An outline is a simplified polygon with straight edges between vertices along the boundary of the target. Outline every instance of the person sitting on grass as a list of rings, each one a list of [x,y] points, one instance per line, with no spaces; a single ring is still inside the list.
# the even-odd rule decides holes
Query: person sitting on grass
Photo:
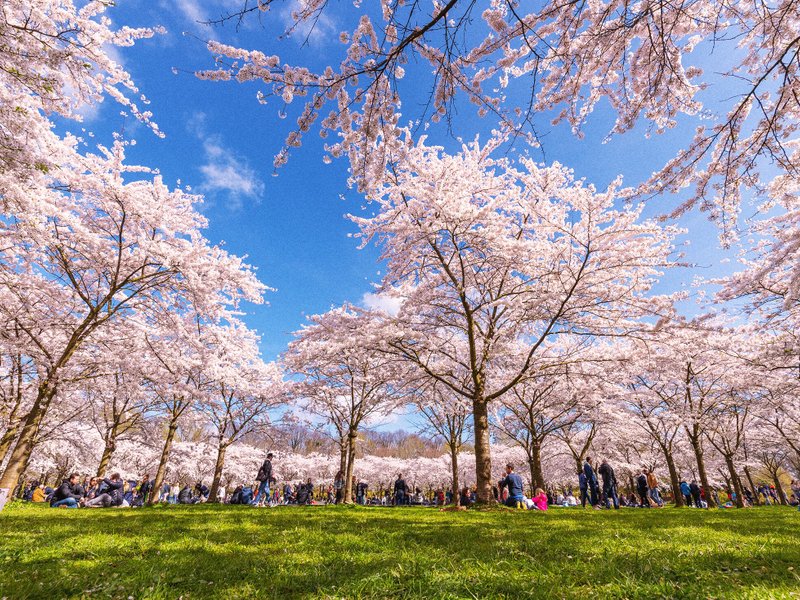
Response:
[[[249,505],[253,503],[254,496],[253,492],[253,488],[249,486],[244,486],[241,491],[240,500],[240,504]]]
[[[524,484],[520,476],[515,473],[513,464],[509,463],[506,466],[506,477],[499,481],[498,486],[500,490],[508,489],[508,496],[505,502],[505,506],[521,508],[524,499],[523,488]]]
[[[31,501],[35,503],[41,503],[45,502],[46,498],[46,492],[44,487],[40,482],[36,482],[32,485],[33,489],[31,496]]]
[[[199,481],[195,484],[193,497],[194,499],[194,503],[203,503],[207,501],[210,493],[210,489],[201,482]]]
[[[192,488],[188,483],[179,491],[178,498],[178,504],[195,504],[195,500],[193,497]]]
[[[83,505],[88,508],[119,506],[123,505],[123,482],[119,473],[113,473],[110,479],[105,477],[100,485],[97,496],[93,499],[86,501]]]
[[[548,499],[546,493],[540,488],[536,488],[535,494],[531,499],[533,504],[532,509],[535,510],[546,511],[548,508]]]
[[[53,492],[50,501],[51,508],[78,508],[81,497],[79,481],[80,477],[78,473],[72,473],[69,478],[64,480],[60,486]]]
[[[241,500],[243,486],[239,485],[234,488],[234,489],[229,499],[229,504],[237,505],[242,503]]]
[[[800,480],[796,480],[791,482],[791,487],[795,501],[794,505],[798,506],[798,510],[800,510]]]

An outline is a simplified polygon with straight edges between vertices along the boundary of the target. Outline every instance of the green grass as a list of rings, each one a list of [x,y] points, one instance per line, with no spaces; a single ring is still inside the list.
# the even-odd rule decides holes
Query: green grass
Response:
[[[283,507],[270,509],[230,506],[159,507],[151,509],[59,510],[38,506],[13,505],[0,514],[0,598],[236,598],[727,598],[800,598],[800,511],[779,507],[744,510],[706,511],[685,509],[598,511],[558,508],[544,513],[513,511],[445,513],[432,509],[393,509],[350,507]]]

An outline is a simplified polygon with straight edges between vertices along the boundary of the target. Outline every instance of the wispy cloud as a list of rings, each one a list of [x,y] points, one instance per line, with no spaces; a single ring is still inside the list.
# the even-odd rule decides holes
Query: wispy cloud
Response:
[[[246,159],[225,145],[221,136],[216,134],[207,134],[205,124],[205,114],[196,112],[188,122],[188,128],[202,143],[204,154],[204,163],[198,168],[204,177],[197,190],[207,194],[225,194],[228,199],[228,207],[233,210],[241,209],[245,198],[258,200],[263,195],[265,186],[258,174],[249,164]]]
[[[186,18],[194,23],[209,21],[207,14],[201,6],[199,0],[176,0],[176,4],[178,9]]]
[[[324,9],[316,12],[309,12],[309,0],[293,0],[280,14],[290,36],[300,44],[309,44],[313,46],[319,46],[325,43],[338,34],[335,22]],[[299,23],[297,17],[301,18]],[[323,7],[327,6],[326,2]]]
[[[206,24],[213,16],[206,10],[215,8],[218,3],[211,1],[204,2],[200,0],[162,0],[161,5],[165,8],[174,11],[177,7],[176,16],[178,20],[178,24],[182,31],[188,31],[192,33],[203,40],[216,39],[216,33],[214,27]]]

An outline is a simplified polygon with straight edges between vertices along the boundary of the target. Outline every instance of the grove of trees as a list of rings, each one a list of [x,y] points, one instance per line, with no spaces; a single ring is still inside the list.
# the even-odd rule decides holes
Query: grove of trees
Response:
[[[354,26],[341,34],[342,59],[321,70],[282,62],[270,45],[253,51],[214,41],[207,43],[216,67],[197,73],[204,80],[259,82],[259,100],[289,109],[303,96],[295,128],[274,160],[279,167],[310,130],[336,135],[325,151],[349,162],[351,182],[371,210],[349,215],[362,245],[376,244],[385,268],[376,293],[395,308],[383,310],[343,305],[309,318],[277,362],[264,362],[257,333],[247,327],[241,307],[261,304],[267,290],[248,263],[207,240],[199,196],[164,184],[155,167],[128,164],[126,136],[91,142],[67,132],[84,108],[105,99],[117,103],[157,136],[161,132],[131,76],[110,54],[114,46],[131,46],[160,32],[114,24],[110,3],[91,0],[9,0],[0,11],[0,487],[14,491],[26,478],[69,470],[150,472],[159,485],[176,477],[208,478],[212,488],[253,478],[266,450],[277,450],[276,470],[287,480],[344,473],[349,502],[353,475],[383,485],[401,470],[428,487],[475,485],[479,502],[488,502],[505,459],[526,464],[531,487],[570,483],[587,454],[608,459],[629,477],[642,466],[663,470],[679,504],[681,479],[697,479],[705,489],[725,485],[743,503],[744,491],[769,478],[785,503],[784,473],[800,479],[800,176],[800,11],[796,2],[624,1],[518,3],[510,0],[392,3],[345,10]],[[539,161],[543,122],[566,123],[578,137],[601,108],[616,115],[610,136],[652,134],[651,144],[669,129],[692,128],[673,158],[652,166],[653,177],[627,188],[620,179],[600,190],[562,164]],[[689,272],[678,249],[681,214],[702,210],[718,225],[719,244],[743,247],[735,274],[701,283],[703,303],[687,310],[687,293],[664,291],[664,277]],[[426,437],[416,457],[370,452],[370,429],[400,412]],[[430,100],[412,125],[401,125],[401,101],[419,85],[429,86]],[[299,2],[290,28],[312,25],[335,6],[322,0]],[[433,142],[420,132],[440,121],[468,140],[455,149]],[[219,20],[245,22],[279,2],[248,2]],[[495,129],[480,140],[461,113],[469,102]],[[723,81],[726,93],[707,108],[709,89]],[[658,219],[643,217],[653,201],[668,207]],[[709,52],[720,60],[713,72],[702,66]]]

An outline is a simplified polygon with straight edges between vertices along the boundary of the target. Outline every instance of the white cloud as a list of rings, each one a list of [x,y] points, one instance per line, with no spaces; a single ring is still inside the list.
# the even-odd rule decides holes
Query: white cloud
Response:
[[[361,305],[370,310],[375,310],[384,312],[392,316],[396,316],[401,308],[403,301],[401,297],[382,294],[378,294],[367,292],[362,296]]]
[[[335,23],[326,10],[328,3],[323,3],[323,9],[306,15],[305,12],[309,10],[309,0],[293,0],[280,14],[282,21],[286,25],[288,34],[301,45],[307,43],[314,46],[320,46],[334,36],[338,36]],[[306,17],[298,22],[297,16]]]
[[[208,21],[208,17],[204,10],[201,7],[198,0],[177,0],[176,3],[178,8],[185,17],[196,25],[200,22]]]
[[[203,176],[203,180],[198,187],[199,191],[206,193],[222,193],[227,194],[229,201],[229,208],[235,210],[241,208],[243,199],[248,198],[258,199],[264,192],[265,186],[254,169],[248,164],[247,160],[225,145],[220,135],[207,135],[205,127],[205,115],[201,113],[196,113],[188,120],[187,127],[198,139],[202,141],[205,161],[199,168]]]

